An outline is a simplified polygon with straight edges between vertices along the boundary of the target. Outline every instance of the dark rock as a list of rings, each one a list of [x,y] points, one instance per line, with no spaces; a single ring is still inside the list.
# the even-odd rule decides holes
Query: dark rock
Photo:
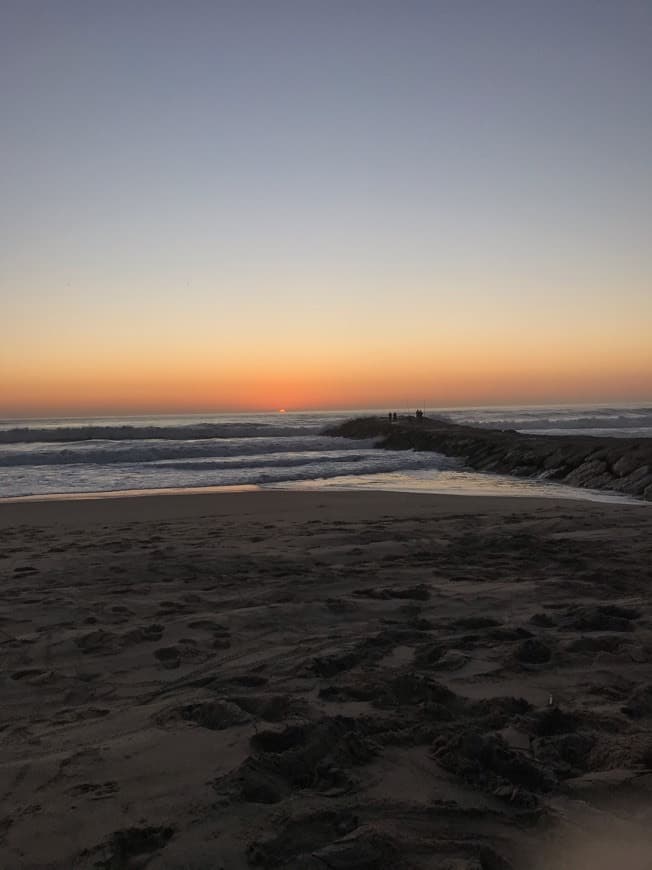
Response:
[[[325,431],[327,435],[355,438],[378,438],[377,447],[386,449],[434,451],[463,459],[468,466],[477,470],[498,472],[524,476],[542,475],[571,485],[613,490],[652,500],[652,443],[646,438],[618,438],[569,435],[538,435],[456,424],[446,420],[424,418],[417,423],[408,419],[393,423],[377,416],[352,420]]]

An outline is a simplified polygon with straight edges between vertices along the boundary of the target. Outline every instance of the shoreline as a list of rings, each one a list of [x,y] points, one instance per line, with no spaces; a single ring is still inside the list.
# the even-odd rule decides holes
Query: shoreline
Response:
[[[548,482],[557,489],[549,495],[541,493],[532,494],[525,492],[486,492],[471,488],[467,491],[433,490],[406,486],[399,488],[368,485],[348,486],[322,485],[315,479],[289,483],[216,485],[141,489],[82,491],[53,493],[36,493],[23,495],[0,497],[0,505],[11,504],[50,502],[89,501],[108,499],[125,499],[155,497],[166,497],[254,492],[344,493],[393,493],[418,496],[433,496],[469,498],[539,499],[545,501],[574,501],[618,505],[650,505],[649,500],[626,495],[616,491],[564,486],[568,494],[559,490],[563,486],[550,481],[530,481],[544,487]],[[514,483],[519,484],[526,482],[521,478],[513,476]],[[492,477],[491,472],[486,472],[488,479]]]
[[[238,492],[250,492],[261,491],[261,487],[256,484],[243,484],[241,485],[209,486],[205,487],[165,487],[150,489],[116,490],[83,491],[75,492],[29,494],[17,496],[0,497],[0,505],[7,504],[31,502],[90,501],[106,499],[135,498],[154,496],[198,495],[202,494]]]
[[[542,497],[523,495],[477,495],[370,490],[276,489],[242,489],[206,491],[144,491],[86,496],[77,494],[60,497],[30,497],[0,500],[0,529],[18,525],[82,524],[100,522],[166,520],[232,516],[242,519],[247,513],[260,511],[290,517],[315,508],[353,510],[357,518],[377,514],[380,509],[391,509],[398,518],[415,511],[426,511],[432,515],[440,515],[452,510],[465,515],[473,514],[526,512],[532,510],[556,511],[566,514],[578,514],[596,511],[640,512],[648,516],[649,503]]]

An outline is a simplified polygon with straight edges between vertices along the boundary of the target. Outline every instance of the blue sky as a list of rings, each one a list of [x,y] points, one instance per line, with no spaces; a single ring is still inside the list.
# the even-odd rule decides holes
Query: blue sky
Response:
[[[288,371],[295,365],[353,365],[361,348],[371,354],[379,336],[395,334],[403,352],[414,339],[452,348],[447,363],[463,372],[481,344],[490,362],[510,344],[540,361],[552,353],[572,367],[578,352],[599,358],[602,347],[623,375],[623,395],[642,392],[652,365],[645,343],[652,321],[652,5],[648,2],[254,2],[5,2],[0,10],[0,101],[2,108],[0,287],[8,315],[0,327],[0,363],[15,377],[13,392],[56,390],[79,366],[98,371],[114,357],[123,366],[191,355],[199,346],[202,370],[228,367],[233,381],[253,351],[269,358],[280,335]],[[210,343],[219,333],[223,350],[212,357]],[[44,369],[59,375],[52,381],[35,382]]]

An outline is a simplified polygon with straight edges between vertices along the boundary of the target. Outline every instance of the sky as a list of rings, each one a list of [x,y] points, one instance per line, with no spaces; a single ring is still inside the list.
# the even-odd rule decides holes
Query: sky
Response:
[[[650,401],[652,392],[652,5],[648,0],[234,0],[111,0],[1,0],[0,19],[0,416],[441,405]]]

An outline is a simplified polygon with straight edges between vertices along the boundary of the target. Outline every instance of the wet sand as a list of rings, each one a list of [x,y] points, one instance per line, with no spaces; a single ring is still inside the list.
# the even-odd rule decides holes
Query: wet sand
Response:
[[[650,507],[547,500],[368,493],[257,492],[48,502],[0,503],[0,631],[2,706],[0,729],[0,866],[10,868],[147,868],[195,870],[249,868],[430,868],[464,870],[519,868],[649,868],[652,864],[652,514]]]

